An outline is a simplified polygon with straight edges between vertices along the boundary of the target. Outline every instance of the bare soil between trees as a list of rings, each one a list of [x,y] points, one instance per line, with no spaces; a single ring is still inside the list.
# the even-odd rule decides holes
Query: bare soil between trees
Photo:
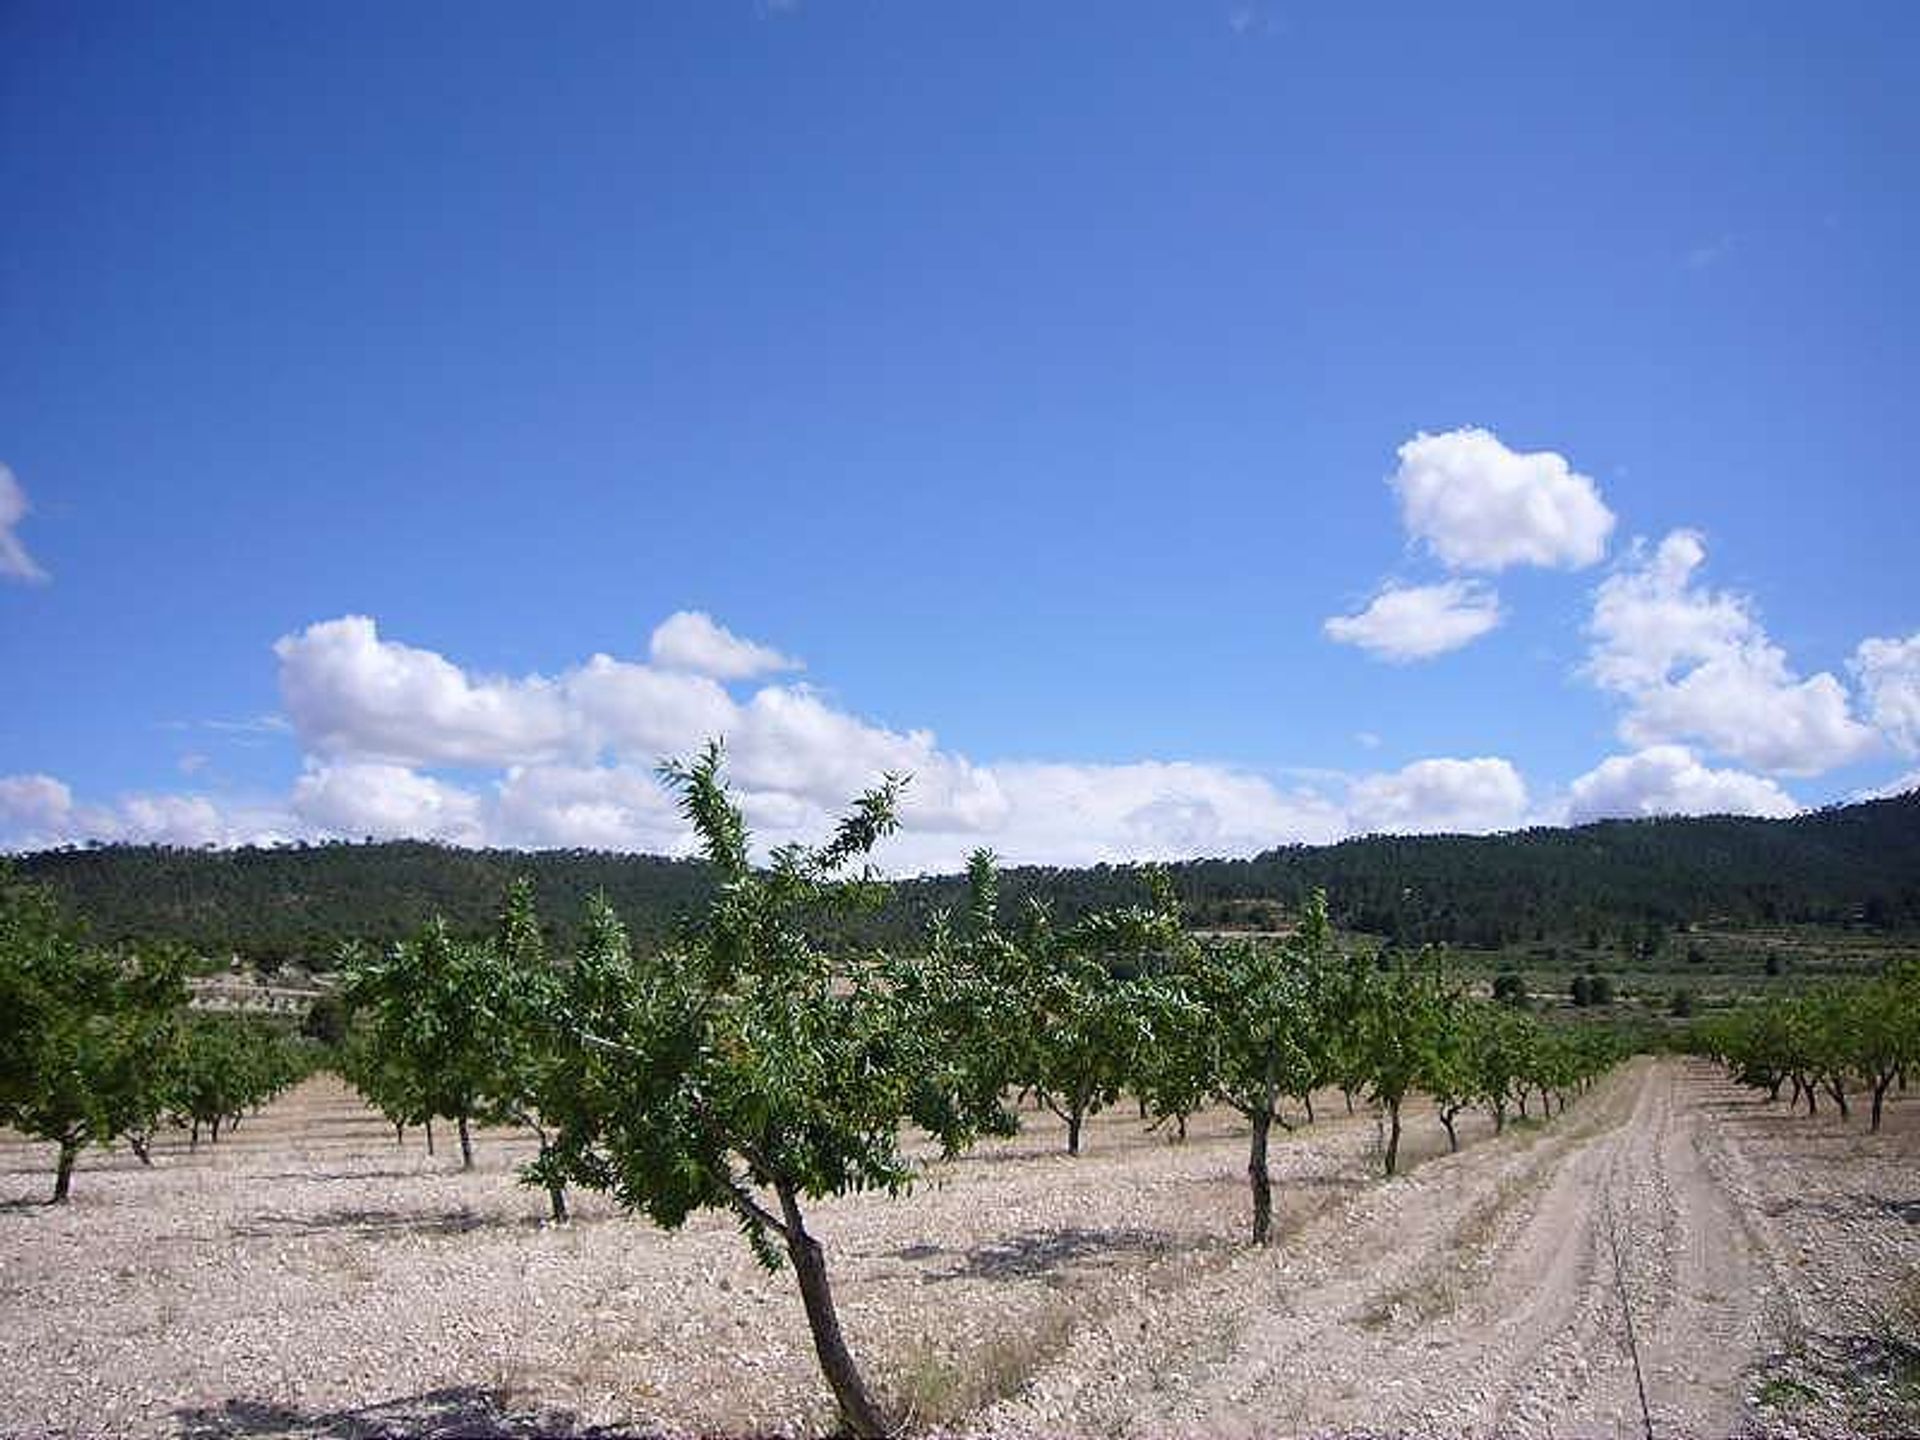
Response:
[[[1275,1137],[1277,1243],[1249,1249],[1245,1126],[1224,1112],[1197,1117],[1183,1146],[1145,1128],[1127,1105],[1090,1121],[1081,1158],[1066,1158],[1057,1121],[1029,1113],[1026,1134],[929,1167],[909,1198],[859,1197],[814,1206],[848,1336],[872,1379],[922,1430],[991,1436],[1303,1435],[1640,1436],[1645,1430],[1625,1322],[1629,1313],[1656,1436],[1906,1436],[1920,1431],[1920,1096],[1892,1104],[1882,1134],[1770,1105],[1695,1061],[1641,1059],[1621,1068],[1547,1125],[1462,1124],[1463,1153],[1449,1157],[1437,1119],[1411,1115],[1402,1176],[1380,1179],[1376,1119],[1325,1096],[1317,1124]],[[120,1153],[83,1158],[68,1208],[50,1209],[51,1149],[0,1138],[0,1433],[22,1436],[743,1435],[828,1433],[834,1419],[790,1274],[761,1273],[729,1219],[706,1215],[671,1235],[583,1195],[568,1226],[544,1224],[545,1196],[512,1180],[533,1146],[520,1136],[482,1133],[475,1172],[462,1174],[450,1133],[430,1158],[417,1131],[405,1143],[333,1079],[307,1082],[216,1146],[161,1143],[151,1169]]]

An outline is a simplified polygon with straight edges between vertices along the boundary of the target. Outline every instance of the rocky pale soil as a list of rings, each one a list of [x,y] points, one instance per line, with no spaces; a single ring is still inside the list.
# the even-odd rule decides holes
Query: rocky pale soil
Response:
[[[1639,1436],[1644,1425],[1626,1333],[1630,1315],[1655,1434],[1803,1437],[1920,1432],[1920,1097],[1893,1104],[1883,1135],[1764,1103],[1697,1062],[1637,1060],[1543,1127],[1463,1126],[1464,1152],[1448,1157],[1437,1121],[1412,1117],[1408,1173],[1380,1180],[1376,1120],[1326,1096],[1318,1120],[1274,1145],[1282,1235],[1266,1252],[1246,1248],[1245,1133],[1229,1114],[1202,1116],[1178,1147],[1121,1109],[1092,1123],[1081,1159],[1065,1158],[1057,1121],[1031,1114],[1026,1135],[929,1168],[910,1198],[857,1197],[816,1207],[848,1334],[877,1383],[924,1429],[976,1435],[1280,1435]],[[450,1135],[432,1158],[415,1132],[404,1146],[335,1081],[313,1080],[215,1146],[162,1145],[150,1170],[119,1154],[84,1159],[67,1209],[44,1207],[52,1166],[47,1148],[0,1138],[0,1432],[12,1435],[346,1436],[431,1433],[812,1434],[833,1423],[790,1276],[761,1273],[723,1216],[668,1235],[581,1196],[571,1225],[544,1225],[544,1195],[513,1184],[527,1141],[484,1133],[475,1172],[460,1174]]]

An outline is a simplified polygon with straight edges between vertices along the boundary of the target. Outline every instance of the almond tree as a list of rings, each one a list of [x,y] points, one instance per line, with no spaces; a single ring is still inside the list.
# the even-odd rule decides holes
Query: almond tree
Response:
[[[150,1132],[164,1108],[165,1063],[186,998],[181,959],[170,952],[119,952],[89,946],[63,922],[49,892],[0,872],[0,1122],[58,1147],[52,1203],[67,1203],[76,1158],[87,1145],[109,1146],[123,1136]]]
[[[362,1091],[397,1126],[424,1120],[429,1128],[435,1115],[454,1120],[459,1137],[463,1170],[473,1168],[472,1123],[496,1118],[490,1091],[496,1068],[496,1046],[512,1029],[490,947],[455,938],[443,918],[435,915],[413,940],[400,942],[376,958],[357,953],[342,982],[349,1005],[366,1016],[370,1064],[364,1071],[376,1084],[376,1092]]]
[[[1197,951],[1189,963],[1190,993],[1205,1010],[1214,1036],[1213,1085],[1220,1099],[1246,1117],[1251,1127],[1247,1170],[1252,1200],[1252,1237],[1255,1244],[1266,1244],[1271,1236],[1272,1194],[1268,1157],[1271,1130],[1276,1123],[1289,1129],[1280,1114],[1282,1100],[1311,1087],[1315,1068],[1316,972],[1332,952],[1332,934],[1323,894],[1314,895],[1295,934],[1283,943],[1233,942]]]
[[[1384,1156],[1385,1174],[1395,1174],[1402,1130],[1401,1109],[1406,1095],[1420,1084],[1450,1019],[1450,989],[1441,973],[1438,952],[1428,950],[1413,958],[1396,957],[1390,969],[1373,977],[1361,1004],[1359,1031],[1371,1097],[1385,1109],[1389,1130]]]
[[[808,1224],[810,1201],[860,1190],[906,1191],[917,1173],[900,1147],[900,1123],[910,1118],[929,1128],[949,1154],[997,1119],[970,1102],[977,1088],[951,1072],[975,1038],[918,998],[947,988],[921,972],[925,963],[858,951],[833,939],[836,914],[875,898],[881,887],[861,862],[875,842],[893,829],[898,780],[891,777],[859,799],[825,845],[776,848],[764,869],[753,864],[745,821],[721,780],[722,754],[716,743],[691,762],[662,767],[718,881],[712,899],[676,946],[634,968],[601,1006],[586,1002],[568,1020],[581,1055],[592,1059],[571,1150],[575,1182],[610,1191],[621,1205],[671,1229],[702,1208],[730,1211],[760,1264],[793,1268],[819,1364],[849,1431],[863,1437],[889,1433],[888,1422],[866,1385],[839,1324],[824,1249]]]

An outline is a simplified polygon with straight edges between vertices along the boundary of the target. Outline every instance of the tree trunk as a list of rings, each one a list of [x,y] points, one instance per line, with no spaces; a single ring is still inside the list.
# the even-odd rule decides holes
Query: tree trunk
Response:
[[[1252,1124],[1248,1169],[1252,1198],[1252,1237],[1255,1245],[1265,1245],[1270,1238],[1272,1210],[1271,1181],[1268,1169],[1268,1146],[1272,1117],[1270,1109],[1257,1109],[1250,1117]]]
[[[1455,1119],[1458,1109],[1443,1109],[1440,1113],[1440,1118],[1448,1137],[1450,1153],[1457,1153],[1459,1148]]]
[[[840,1330],[821,1246],[805,1229],[795,1187],[788,1182],[775,1183],[784,1218],[788,1254],[793,1263],[818,1360],[849,1432],[862,1440],[889,1435],[892,1431],[870,1396]]]
[[[1067,1116],[1067,1152],[1069,1156],[1078,1156],[1080,1152],[1080,1143],[1083,1111],[1076,1107]]]
[[[60,1143],[57,1165],[55,1186],[51,1203],[58,1205],[68,1203],[71,1177],[80,1146],[77,1140],[63,1139]]]
[[[1354,1094],[1352,1089],[1343,1087],[1343,1093],[1345,1101],[1345,1106],[1347,1114],[1351,1117],[1355,1113]]]
[[[1830,1076],[1828,1080],[1829,1091],[1836,1103],[1843,1123],[1850,1118],[1850,1111],[1843,1084],[1838,1077]]]
[[[1493,1116],[1496,1136],[1504,1133],[1504,1126],[1506,1122],[1506,1108],[1504,1102],[1493,1105]]]
[[[1395,1173],[1397,1161],[1397,1153],[1401,1135],[1400,1101],[1396,1098],[1389,1100],[1387,1107],[1390,1124],[1389,1136],[1385,1154],[1385,1173],[1390,1176]]]
[[[457,1127],[460,1144],[463,1170],[471,1170],[473,1166],[473,1156],[468,1117],[463,1113],[457,1118]]]
[[[433,1157],[435,1153],[435,1141],[432,1117],[428,1116],[425,1121],[426,1141],[427,1156]]]
[[[200,1140],[200,1122],[197,1117],[192,1120],[190,1135],[190,1152],[196,1151]]]
[[[550,1183],[547,1188],[550,1198],[551,1218],[554,1223],[564,1223],[569,1219],[564,1185],[557,1183]]]
[[[1526,1089],[1522,1088],[1518,1095],[1518,1104],[1519,1118],[1524,1119],[1528,1118],[1528,1095]]]
[[[1307,1122],[1310,1126],[1315,1123],[1315,1115],[1311,1090],[1302,1096]]]
[[[1177,1116],[1177,1143],[1184,1144],[1188,1138],[1188,1116],[1183,1113]]]
[[[129,1135],[129,1142],[130,1146],[143,1166],[149,1167],[153,1166],[148,1139],[138,1135]]]
[[[221,1128],[221,1117],[216,1115],[211,1120],[211,1141],[215,1144],[219,1143]]]
[[[1884,1098],[1894,1077],[1890,1072],[1878,1080],[1873,1088],[1872,1097],[1870,1131],[1877,1132],[1881,1126]]]
[[[403,1122],[395,1121],[394,1125],[397,1146],[404,1146],[404,1126]]]

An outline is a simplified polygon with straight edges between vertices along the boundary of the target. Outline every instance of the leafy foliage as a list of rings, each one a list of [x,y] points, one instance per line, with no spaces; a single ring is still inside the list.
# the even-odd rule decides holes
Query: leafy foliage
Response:
[[[62,919],[51,894],[0,869],[0,1122],[59,1147],[53,1200],[66,1201],[76,1155],[87,1145],[107,1146],[123,1136],[148,1133],[157,1125],[165,1103],[166,1058],[176,1042],[176,1028],[185,993],[180,956],[168,951],[123,952],[88,946]]]

